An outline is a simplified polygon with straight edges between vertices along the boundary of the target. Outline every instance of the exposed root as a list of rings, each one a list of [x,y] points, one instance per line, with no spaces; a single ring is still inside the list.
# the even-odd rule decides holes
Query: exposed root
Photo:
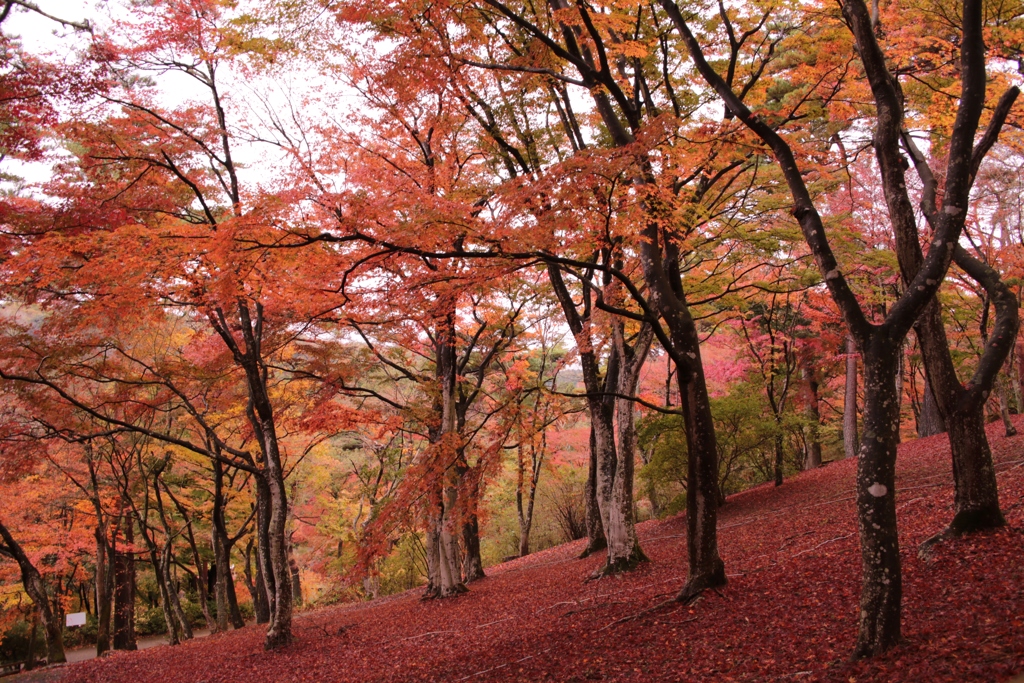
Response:
[[[650,561],[640,548],[639,545],[635,545],[632,551],[629,555],[607,563],[602,567],[591,574],[588,580],[596,580],[613,575],[631,571],[637,568],[642,563]]]
[[[948,538],[953,535],[950,529],[948,528],[922,542],[918,548],[918,557],[923,560],[929,560],[934,547]]]
[[[600,632],[622,623],[635,620],[659,610],[667,606],[673,605],[677,604],[676,600],[672,599],[657,604],[651,607],[636,613],[616,620],[608,624],[597,631]],[[696,620],[697,616],[683,621],[678,623],[685,623]]]
[[[290,630],[286,630],[274,628],[268,631],[264,644],[264,649],[268,651],[285,647],[291,644],[292,640],[292,635]]]
[[[435,586],[428,586],[421,598],[422,601],[455,597],[461,594],[469,592],[469,590],[464,584],[460,582],[449,588],[443,590],[439,587]]]
[[[1000,528],[1007,524],[998,506],[992,505],[984,508],[959,511],[950,524],[949,531],[955,535],[961,535],[986,530]]]
[[[690,577],[682,589],[676,597],[675,600],[684,604],[691,604],[706,590],[715,588],[726,585],[727,581],[724,569],[724,564],[719,560],[714,570],[708,573]]]
[[[607,549],[607,541],[603,536],[598,539],[592,539],[578,557],[578,559],[584,559],[596,553]]]

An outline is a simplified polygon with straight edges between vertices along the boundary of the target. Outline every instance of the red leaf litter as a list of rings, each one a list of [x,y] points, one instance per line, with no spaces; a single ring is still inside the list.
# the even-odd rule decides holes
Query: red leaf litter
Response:
[[[171,647],[115,655],[66,667],[62,680],[67,683],[110,681],[189,683],[281,681],[468,681],[1000,681],[1024,671],[1024,435],[1006,440],[995,424],[990,435],[1008,527],[1001,530],[939,543],[927,558],[918,558],[918,544],[941,530],[951,517],[951,463],[945,435],[917,440],[900,447],[897,496],[904,573],[903,644],[883,657],[855,663],[847,661],[856,637],[859,555],[853,502],[855,461],[843,461],[794,477],[778,489],[768,484],[731,497],[720,518],[720,544],[730,583],[689,606],[669,602],[686,578],[684,518],[647,522],[640,526],[643,548],[652,561],[629,575],[586,583],[600,559],[576,560],[580,541],[497,566],[466,595],[446,601],[420,602],[418,590],[376,601],[306,612],[295,619],[296,644],[279,652],[262,651],[263,627],[256,626]]]

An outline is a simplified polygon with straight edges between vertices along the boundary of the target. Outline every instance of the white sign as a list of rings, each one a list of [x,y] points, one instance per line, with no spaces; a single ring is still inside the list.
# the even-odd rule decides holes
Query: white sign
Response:
[[[67,627],[71,627],[84,626],[86,623],[86,612],[79,612],[77,613],[68,613],[66,616],[66,623]]]

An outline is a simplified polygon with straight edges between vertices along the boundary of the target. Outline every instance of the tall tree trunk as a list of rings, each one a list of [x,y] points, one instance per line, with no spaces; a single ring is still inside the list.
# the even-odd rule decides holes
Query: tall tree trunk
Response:
[[[604,487],[599,480],[599,489],[608,488],[608,497],[601,512],[608,545],[607,563],[601,571],[605,574],[629,570],[647,559],[640,546],[635,529],[633,488],[637,437],[635,429],[634,403],[630,398],[635,394],[640,372],[647,357],[653,337],[653,328],[649,325],[644,324],[632,348],[625,340],[624,327],[620,320],[613,323],[613,337],[620,368],[617,374],[616,398],[614,402],[618,436],[617,451],[612,472],[613,479],[610,486]]]
[[[162,554],[159,559],[159,567],[168,598],[173,618],[177,622],[182,641],[194,639],[194,634],[183,608],[171,574],[173,555],[173,539],[169,534],[164,545]]]
[[[781,486],[783,482],[784,466],[784,440],[780,416],[776,416],[776,433],[774,439],[774,486]]]
[[[687,446],[687,521],[688,579],[676,598],[686,603],[704,591],[726,583],[724,564],[719,553],[717,539],[717,515],[720,495],[718,449],[700,347],[700,337],[688,305],[681,277],[679,247],[665,227],[672,219],[659,220],[653,207],[648,206],[649,220],[644,226],[640,249],[640,258],[650,306],[664,322],[667,333],[659,334],[659,340],[673,359],[680,393],[680,403]],[[648,166],[644,172],[644,184],[653,181],[653,173]]]
[[[518,449],[516,503],[519,528],[519,556],[524,557],[530,553],[529,540],[532,526],[537,486],[542,460],[546,451],[546,433],[542,433],[541,438],[544,445],[538,450],[534,444],[530,445],[531,458],[529,476],[526,476],[526,464],[524,456],[524,445],[520,442]]]
[[[690,352],[697,356],[689,368],[677,365],[680,389],[680,404],[683,415],[688,450],[687,467],[687,509],[688,581],[677,596],[678,601],[688,602],[704,590],[726,584],[724,564],[719,554],[717,540],[717,514],[719,498],[717,448],[713,422],[695,327],[692,332],[694,343]]]
[[[922,438],[946,432],[946,426],[936,401],[935,394],[926,375],[923,390],[923,396],[921,410],[918,422],[917,429],[918,437]]]
[[[423,598],[444,598],[454,596],[467,590],[461,579],[461,565],[457,537],[455,531],[457,526],[461,529],[456,513],[459,477],[456,467],[460,457],[456,421],[456,397],[455,300],[447,303],[436,332],[435,351],[435,366],[439,395],[433,406],[439,423],[430,430],[431,448],[426,456],[436,458],[441,468],[428,505],[426,544],[428,572],[428,583]]]
[[[254,548],[254,542],[251,537],[247,542],[245,554],[244,575],[246,586],[252,600],[257,624],[269,623],[270,612],[267,600],[267,591],[262,578],[261,563],[258,554],[258,549]],[[251,562],[255,554],[255,562]],[[252,571],[255,564],[255,573]]]
[[[97,656],[101,656],[110,649],[111,611],[112,598],[111,593],[112,583],[110,573],[110,550],[107,540],[106,523],[98,523],[95,533],[96,543],[95,574],[96,607],[97,625],[97,641],[96,646]]]
[[[822,465],[822,451],[819,437],[820,419],[818,392],[818,384],[813,369],[805,365],[801,370],[801,376],[804,388],[804,411],[806,423],[804,429],[805,455],[804,466],[805,470],[817,468]]]
[[[302,597],[301,576],[298,564],[294,556],[294,550],[292,544],[290,534],[288,537],[288,558],[289,572],[291,583],[291,587],[294,603],[297,607],[302,605]]]
[[[985,341],[983,355],[969,385],[965,387],[957,377],[950,353],[938,300],[932,300],[915,325],[929,382],[934,394],[935,403],[948,431],[952,455],[955,490],[954,499],[954,517],[949,528],[949,532],[962,533],[1002,526],[1005,522],[999,506],[998,493],[991,453],[984,427],[984,410],[987,399],[1016,337],[1018,323],[1016,298],[1002,282],[995,271],[977,261],[958,248],[955,257],[958,264],[985,287],[996,306],[996,320],[992,334]],[[905,278],[917,271],[909,270]]]
[[[478,508],[480,493],[479,472],[474,471],[465,462],[464,455],[460,455],[456,470],[465,496],[464,515],[461,526],[462,546],[464,552],[462,566],[462,581],[467,584],[485,577],[481,553]]]
[[[254,479],[257,492],[257,523],[258,533],[255,548],[255,555],[257,563],[257,579],[262,582],[262,598],[267,610],[267,623],[269,624],[274,608],[275,591],[273,574],[269,549],[270,545],[270,498],[269,489],[263,477],[257,475]]]
[[[173,540],[175,535],[172,530],[164,508],[160,482],[160,477],[170,461],[170,453],[168,453],[161,464],[156,467],[153,472],[153,486],[158,515],[163,527],[165,539],[162,552],[159,557],[158,570],[166,590],[170,611],[177,623],[183,640],[191,640],[194,635],[180,602],[178,594],[171,575],[171,568],[173,561]]]
[[[125,550],[114,550],[114,585],[113,646],[114,650],[137,650],[134,613],[135,609],[136,585],[135,558],[132,546],[134,539],[133,524],[129,515],[124,515],[123,520]]]
[[[604,400],[603,394],[608,381],[608,375],[615,372],[615,355],[609,358],[604,381],[600,377],[599,364],[590,335],[591,307],[591,293],[589,284],[584,284],[583,315],[579,313],[575,302],[565,285],[559,266],[548,263],[547,268],[549,281],[562,309],[567,323],[574,336],[582,368],[590,420],[588,474],[584,489],[587,544],[579,557],[583,558],[607,548],[607,541],[598,500],[598,484],[600,463],[607,460],[608,449],[614,449],[611,401]]]
[[[229,562],[229,557],[225,547],[227,543],[227,535],[223,509],[225,504],[223,490],[223,465],[218,461],[213,461],[214,489],[211,534],[211,543],[214,553],[214,591],[217,627],[219,631],[228,631],[228,616],[227,589],[228,577],[225,569]]]
[[[1004,435],[1008,437],[1016,436],[1017,432],[1010,419],[1010,415],[1006,381],[999,379],[997,382],[997,387],[1000,415],[1004,428]]]
[[[599,457],[597,435],[593,415],[591,415],[591,424],[589,433],[588,475],[584,487],[585,507],[584,505],[585,522],[587,533],[587,543],[580,556],[582,558],[607,549],[607,542],[601,520],[600,510],[597,499],[597,473]]]
[[[47,651],[47,663],[52,664],[61,663],[66,661],[63,645],[62,625],[58,614],[52,609],[45,585],[39,572],[31,562],[21,546],[13,537],[5,525],[0,522],[0,538],[3,542],[0,546],[0,552],[14,559],[20,569],[23,587],[35,605],[39,618],[43,625]]]
[[[178,645],[181,641],[180,626],[174,615],[171,595],[172,589],[167,583],[162,567],[161,551],[157,544],[152,530],[146,526],[144,515],[139,515],[137,521],[148,551],[150,562],[153,568],[155,580],[157,584],[159,596],[159,602],[164,618],[170,645]]]
[[[111,610],[113,582],[110,570],[111,552],[108,536],[108,518],[101,503],[99,483],[92,455],[92,446],[87,444],[86,451],[88,455],[87,464],[91,487],[90,498],[96,518],[96,526],[94,536],[96,541],[95,574],[94,579],[97,626],[96,641],[97,656],[101,656],[110,649]]]
[[[859,445],[858,440],[857,374],[857,366],[856,343],[852,337],[847,337],[846,342],[846,375],[843,420],[844,457],[854,457],[857,453]]]
[[[895,493],[895,468],[899,419],[895,397],[896,352],[891,341],[876,332],[862,351],[864,362],[864,437],[858,453],[857,494],[858,518],[862,559],[862,587],[860,603],[860,624],[855,656],[865,656],[884,651],[897,644],[901,636],[901,609],[902,581],[896,518]]]
[[[35,666],[36,656],[35,652],[38,633],[39,618],[39,614],[37,610],[33,610],[31,620],[31,628],[29,634],[27,651],[25,661],[24,671],[32,670]]]
[[[171,492],[165,485],[165,490],[174,503],[185,524],[186,538],[193,556],[193,562],[196,568],[198,597],[206,625],[212,634],[220,631],[217,621],[210,612],[209,605],[209,588],[210,578],[207,563],[200,551],[192,526],[192,520],[187,509]]]
[[[269,369],[262,354],[264,323],[264,310],[261,302],[254,302],[255,318],[247,300],[241,297],[236,300],[238,325],[243,341],[239,343],[221,308],[210,311],[209,320],[232,354],[236,364],[245,372],[248,401],[246,415],[259,444],[261,471],[255,476],[263,520],[260,524],[259,553],[265,581],[269,590],[270,622],[264,643],[267,650],[288,645],[292,640],[291,628],[293,605],[292,586],[286,548],[286,529],[288,513],[287,493],[273,407],[268,388]]]

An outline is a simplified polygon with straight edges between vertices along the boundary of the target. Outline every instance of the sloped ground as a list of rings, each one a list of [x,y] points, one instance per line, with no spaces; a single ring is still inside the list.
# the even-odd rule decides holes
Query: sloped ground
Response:
[[[792,479],[779,488],[764,486],[731,497],[720,519],[720,542],[730,584],[687,607],[669,601],[685,580],[685,525],[682,517],[641,525],[642,545],[652,561],[631,575],[585,583],[600,559],[576,560],[579,541],[495,567],[468,594],[449,601],[420,602],[416,592],[304,614],[295,620],[296,644],[282,652],[262,652],[262,627],[255,626],[185,644],[111,656],[67,667],[60,679],[68,683],[103,681],[212,683],[234,681],[769,681],[1003,681],[1024,670],[1024,438],[1003,439],[998,424],[990,432],[1008,529],[936,545],[928,560],[917,557],[917,545],[943,528],[951,516],[951,464],[944,435],[907,443],[900,449],[898,499],[904,566],[904,644],[884,657],[854,664],[847,662],[856,634],[859,559],[853,501],[855,461],[842,461]]]

